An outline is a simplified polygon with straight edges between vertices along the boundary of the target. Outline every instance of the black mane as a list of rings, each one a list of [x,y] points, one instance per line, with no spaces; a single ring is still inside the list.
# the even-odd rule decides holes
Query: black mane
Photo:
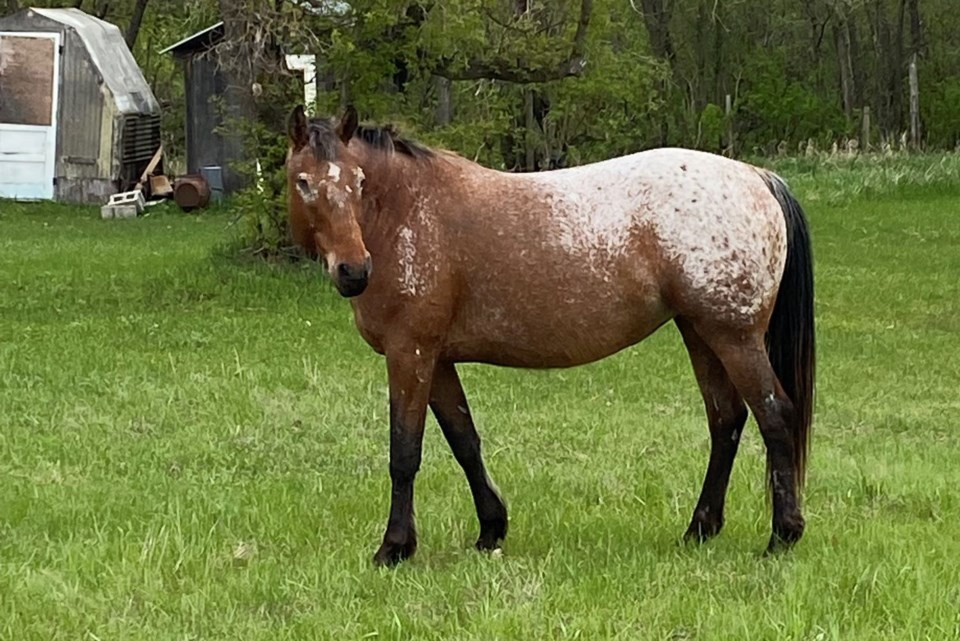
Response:
[[[388,154],[396,152],[418,160],[432,157],[434,153],[431,149],[418,142],[401,137],[392,125],[378,127],[359,125],[352,139],[359,139],[370,147],[384,152]],[[308,135],[309,143],[317,159],[323,161],[338,161],[338,136],[335,121],[324,119],[312,119],[308,125]]]

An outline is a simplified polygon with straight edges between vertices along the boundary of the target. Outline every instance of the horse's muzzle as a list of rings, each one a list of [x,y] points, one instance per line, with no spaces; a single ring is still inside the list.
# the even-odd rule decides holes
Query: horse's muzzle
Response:
[[[353,265],[345,263],[341,263],[337,266],[333,280],[336,287],[341,296],[349,298],[359,295],[366,289],[368,283],[371,270],[371,261],[368,257],[363,264],[357,265]]]

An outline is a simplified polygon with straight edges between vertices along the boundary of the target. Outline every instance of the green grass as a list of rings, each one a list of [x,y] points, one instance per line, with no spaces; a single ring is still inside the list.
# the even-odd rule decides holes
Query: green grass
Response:
[[[771,159],[753,159],[760,166],[769,167],[791,178],[790,185],[802,194],[808,207],[820,204],[827,206],[842,206],[859,199],[900,197],[905,198],[925,197],[933,191],[955,192],[960,186],[960,154],[905,154],[900,152],[887,154],[874,153],[851,156],[844,154],[817,153],[802,157],[786,157]]]
[[[960,190],[944,187],[833,206],[810,190],[819,182],[787,172],[809,191],[818,284],[819,392],[806,506],[807,536],[791,554],[772,559],[759,556],[769,534],[760,440],[752,421],[735,467],[724,534],[704,547],[679,547],[706,465],[708,437],[699,396],[678,334],[671,325],[640,345],[595,365],[565,371],[533,372],[470,366],[461,368],[492,471],[511,508],[511,530],[502,558],[481,556],[470,549],[477,528],[466,484],[431,417],[417,489],[421,547],[416,559],[391,572],[370,565],[388,510],[386,370],[353,329],[349,308],[311,266],[280,267],[210,258],[225,235],[230,214],[181,215],[167,212],[132,221],[100,221],[94,209],[0,203],[0,638],[12,640],[357,639],[937,639],[960,638],[960,357]]]

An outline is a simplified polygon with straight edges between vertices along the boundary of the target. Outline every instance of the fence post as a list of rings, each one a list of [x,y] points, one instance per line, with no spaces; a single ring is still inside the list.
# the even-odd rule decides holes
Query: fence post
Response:
[[[864,153],[868,152],[870,148],[871,118],[871,110],[869,106],[864,106],[862,110],[862,118],[861,147]]]
[[[732,98],[730,94],[725,94],[725,117],[727,124],[727,144],[726,155],[732,157],[735,155],[734,150],[734,128],[732,108]]]
[[[442,127],[450,124],[452,120],[451,81],[445,77],[439,76],[434,76],[434,83],[437,94],[437,105],[435,114],[436,118],[436,124]]]

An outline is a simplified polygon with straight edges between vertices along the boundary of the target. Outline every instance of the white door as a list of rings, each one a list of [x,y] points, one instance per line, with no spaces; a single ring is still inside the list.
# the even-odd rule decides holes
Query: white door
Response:
[[[30,200],[54,198],[54,187],[59,71],[60,34],[54,33],[0,32],[0,198],[12,198]]]

